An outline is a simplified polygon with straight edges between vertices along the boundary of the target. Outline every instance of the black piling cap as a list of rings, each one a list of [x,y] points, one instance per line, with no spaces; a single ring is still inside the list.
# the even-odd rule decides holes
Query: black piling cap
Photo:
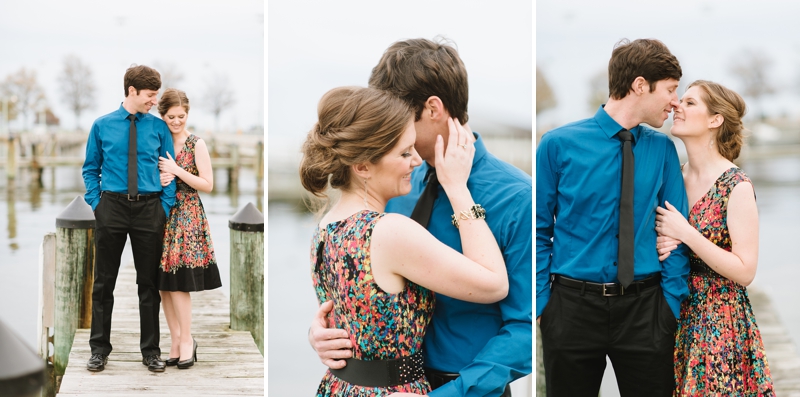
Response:
[[[90,205],[85,202],[82,196],[78,196],[56,217],[56,227],[70,229],[91,229],[95,228],[95,217]]]
[[[44,375],[45,365],[43,360],[29,347],[5,324],[0,320],[0,388],[3,396],[28,396],[41,389],[44,383]]]
[[[250,202],[236,213],[229,221],[229,228],[235,230],[253,232],[264,232],[264,215]]]

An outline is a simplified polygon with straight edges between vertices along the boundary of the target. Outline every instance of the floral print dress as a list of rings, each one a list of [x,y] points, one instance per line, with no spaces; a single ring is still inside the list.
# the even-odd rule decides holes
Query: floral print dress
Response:
[[[692,252],[690,256],[689,297],[682,303],[681,315],[676,335],[676,346],[674,355],[676,388],[674,396],[775,396],[774,391],[762,341],[745,287],[718,274]],[[750,182],[749,178],[738,167],[733,167],[721,175],[706,195],[693,206],[689,215],[689,222],[709,240],[726,251],[731,251],[731,240],[727,225],[727,209],[728,199],[734,187],[740,182]]]
[[[433,292],[408,281],[403,292],[395,294],[385,292],[374,282],[371,266],[370,245],[373,227],[384,215],[377,212],[364,210],[343,220],[331,223],[315,231],[311,248],[312,280],[319,303],[334,300],[334,309],[329,320],[333,327],[347,330],[353,346],[353,358],[364,360],[384,360],[410,356],[420,351],[426,328],[430,320],[435,302]],[[431,390],[424,376],[413,382],[391,387],[369,387],[353,385],[337,377],[328,370],[320,383],[316,397],[339,396],[362,397],[386,396],[394,392],[405,392],[425,394]]]
[[[221,287],[221,280],[215,257],[207,218],[197,190],[196,190],[176,177],[177,185],[175,203],[167,218],[165,229],[159,279],[159,289],[163,291],[180,291],[187,292],[208,290]],[[176,164],[193,175],[200,175],[195,163],[195,148],[198,138],[192,134],[186,140],[183,148],[175,159]]]

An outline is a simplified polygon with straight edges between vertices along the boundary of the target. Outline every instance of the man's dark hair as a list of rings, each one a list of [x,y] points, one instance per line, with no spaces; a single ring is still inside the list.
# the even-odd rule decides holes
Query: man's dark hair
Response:
[[[124,78],[124,86],[125,96],[127,97],[129,92],[128,87],[133,86],[136,90],[137,96],[141,90],[146,89],[157,91],[161,88],[161,84],[160,73],[154,69],[143,65],[133,65],[127,69]]]
[[[395,42],[386,50],[378,64],[373,68],[369,82],[370,87],[390,92],[402,99],[412,107],[415,115],[415,120],[419,120],[425,103],[430,96],[438,96],[451,116],[457,118],[461,124],[468,122],[467,106],[468,102],[468,92],[467,71],[455,48],[446,42],[440,43],[425,39],[412,39]]]
[[[661,41],[653,39],[638,39],[631,42],[627,39],[623,39],[615,44],[608,67],[609,83],[609,96],[613,99],[623,99],[631,89],[631,85],[636,78],[642,76],[649,84],[651,93],[655,90],[657,81],[671,78],[679,81],[683,73],[677,59]]]

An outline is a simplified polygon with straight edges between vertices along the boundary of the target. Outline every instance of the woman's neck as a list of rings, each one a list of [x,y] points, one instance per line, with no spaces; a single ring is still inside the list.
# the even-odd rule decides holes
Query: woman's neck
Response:
[[[734,164],[721,155],[718,150],[717,143],[706,138],[701,138],[691,139],[682,139],[686,148],[689,168],[686,172],[696,176],[705,175],[716,177],[723,170],[731,167]]]

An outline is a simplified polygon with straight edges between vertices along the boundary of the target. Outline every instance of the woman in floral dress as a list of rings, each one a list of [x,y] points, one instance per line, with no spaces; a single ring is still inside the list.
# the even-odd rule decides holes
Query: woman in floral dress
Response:
[[[658,208],[656,230],[666,238],[659,237],[659,253],[665,253],[681,241],[690,248],[689,296],[683,303],[676,337],[675,364],[676,396],[775,396],[761,337],[745,288],[755,277],[758,255],[758,214],[753,186],[746,174],[732,162],[738,157],[742,144],[742,118],[745,112],[745,103],[738,94],[716,83],[699,80],[690,85],[675,112],[671,133],[682,140],[686,146],[688,161],[682,168],[689,203],[696,203],[690,210],[688,223],[674,207]]]
[[[497,302],[507,295],[508,280],[501,252],[485,220],[489,215],[474,203],[466,184],[475,150],[473,136],[455,120],[447,119],[449,130],[446,146],[442,137],[436,138],[436,175],[458,217],[453,226],[459,228],[464,255],[439,242],[420,224],[404,216],[384,212],[386,202],[391,198],[409,193],[411,172],[422,161],[414,148],[416,137],[413,114],[407,104],[388,93],[371,88],[343,87],[328,91],[318,105],[318,121],[304,143],[300,174],[304,189],[325,200],[328,186],[341,191],[341,196],[322,217],[312,239],[310,254],[313,285],[320,304],[332,302],[331,326],[348,330],[354,354],[344,369],[328,369],[318,388],[317,396],[385,396],[395,393],[427,394],[430,389],[422,369],[421,344],[434,307],[433,290],[457,299],[486,303]]]
[[[213,175],[208,151],[204,141],[186,130],[189,108],[189,102],[185,92],[170,88],[163,93],[158,106],[159,112],[171,131],[176,155],[175,159],[170,158],[160,158],[159,167],[162,173],[162,185],[177,177],[176,201],[167,219],[165,227],[159,284],[165,317],[169,328],[172,341],[169,358],[166,362],[168,366],[177,365],[180,370],[191,367],[197,359],[196,353],[197,345],[191,333],[191,297],[189,292],[208,290],[221,287],[221,281],[212,243],[208,223],[198,191],[209,193],[213,188]]]

